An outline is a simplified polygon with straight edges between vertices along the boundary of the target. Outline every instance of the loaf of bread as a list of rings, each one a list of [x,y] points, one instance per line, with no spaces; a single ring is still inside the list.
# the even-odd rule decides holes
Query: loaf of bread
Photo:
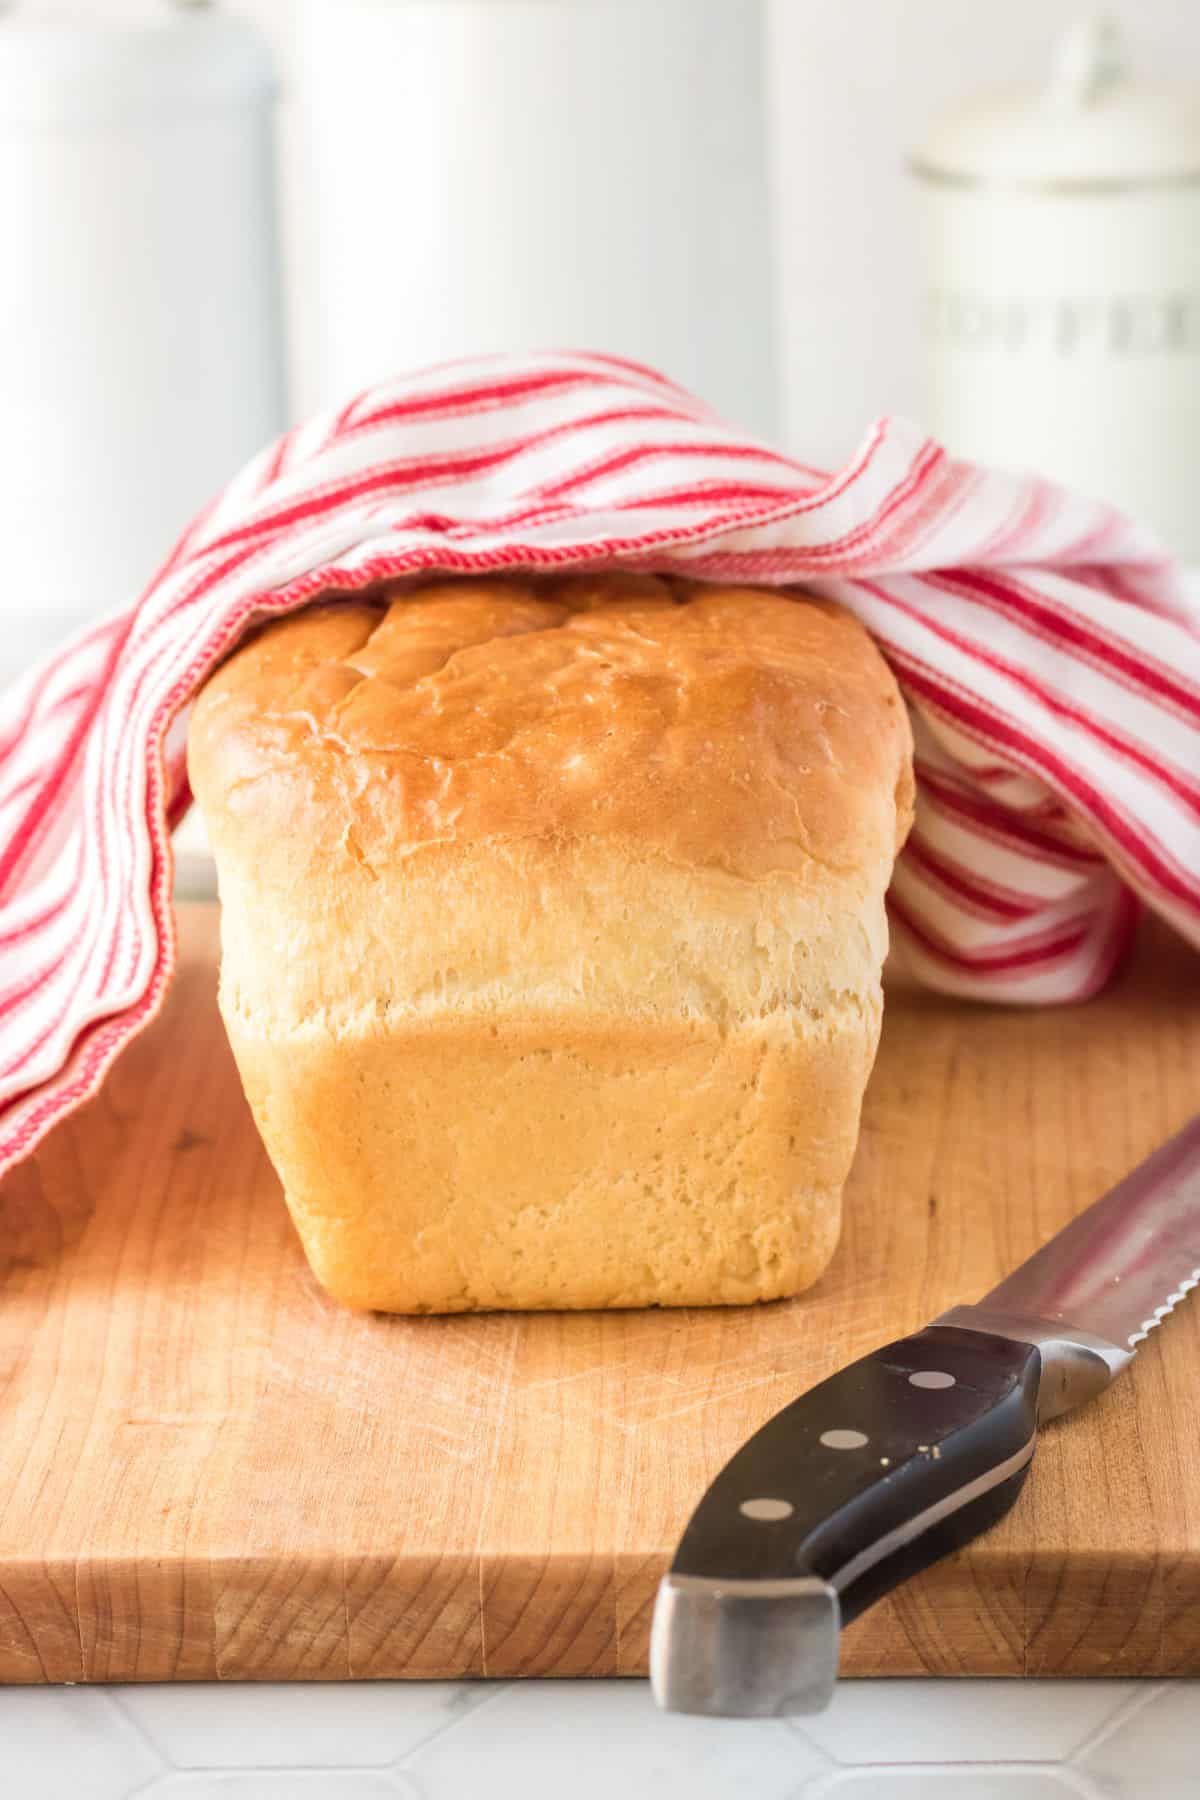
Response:
[[[334,596],[258,631],[206,683],[190,723],[190,775],[215,848],[222,904],[221,1005],[247,1095],[317,1279],[350,1306],[408,1312],[733,1303],[797,1294],[830,1260],[880,1022],[886,884],[911,815],[911,739],[893,677],[861,626],[834,605],[792,594],[615,574],[555,579],[489,578],[382,587],[356,599]]]

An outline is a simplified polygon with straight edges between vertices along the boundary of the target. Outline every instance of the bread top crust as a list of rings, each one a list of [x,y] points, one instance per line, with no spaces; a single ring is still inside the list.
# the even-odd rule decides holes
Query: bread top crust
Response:
[[[896,683],[863,627],[833,603],[794,593],[614,574],[554,578],[494,578],[387,584],[355,598],[331,597],[257,631],[209,678],[194,707],[188,752],[192,784],[222,853],[252,867],[268,840],[290,839],[299,865],[348,859],[378,872],[431,845],[470,847],[491,839],[599,840],[644,857],[756,879],[778,872],[828,874],[881,890],[912,817],[911,735]]]

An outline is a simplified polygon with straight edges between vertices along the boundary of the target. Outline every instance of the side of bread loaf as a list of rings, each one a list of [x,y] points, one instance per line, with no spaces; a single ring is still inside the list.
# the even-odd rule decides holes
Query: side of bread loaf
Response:
[[[192,718],[190,769],[217,854],[223,909],[221,1004],[247,1092],[315,1273],[350,1305],[408,1311],[730,1302],[798,1293],[823,1271],[837,1239],[840,1199],[879,1029],[885,887],[911,808],[910,739],[895,685],[864,632],[836,608],[790,596],[618,577],[443,583],[321,605],[262,630],[209,681]]]

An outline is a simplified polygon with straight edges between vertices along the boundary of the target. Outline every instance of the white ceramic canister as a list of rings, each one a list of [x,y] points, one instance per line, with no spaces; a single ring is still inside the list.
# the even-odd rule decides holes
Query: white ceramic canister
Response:
[[[925,298],[931,429],[958,454],[1008,465],[1030,466],[1108,499],[1155,530],[1177,554],[1200,563],[1200,90],[1142,85],[1130,77],[1115,29],[1105,22],[1084,21],[1065,37],[1044,90],[986,96],[940,122],[912,160],[921,190],[928,288]]]
[[[648,362],[695,391],[728,418],[769,435],[778,421],[763,86],[763,0],[305,0],[300,65],[301,135],[310,153],[300,236],[309,238],[298,311],[315,403],[327,404],[375,379],[424,363],[507,348],[593,348]]]
[[[0,543],[2,550],[0,674],[19,665],[91,614],[134,600],[193,513],[284,423],[271,112],[275,81],[266,48],[248,24],[207,7],[158,0],[108,18],[81,5],[72,13],[19,4],[0,13]]]

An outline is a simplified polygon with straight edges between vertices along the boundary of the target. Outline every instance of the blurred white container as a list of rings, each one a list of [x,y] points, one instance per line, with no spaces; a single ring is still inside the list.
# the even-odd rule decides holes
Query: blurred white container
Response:
[[[305,0],[300,65],[301,130],[309,149],[311,329],[318,401],[330,403],[371,381],[429,361],[506,348],[596,348],[651,363],[700,394],[727,417],[769,435],[777,418],[763,87],[763,14],[760,0]]]
[[[1031,466],[1110,500],[1154,529],[1176,553],[1200,563],[1200,91],[1143,87],[1130,81],[1113,27],[1085,20],[1063,40],[1051,79],[1041,93],[1012,92],[985,97],[942,121],[912,161],[921,185],[927,256],[927,338],[932,430],[959,454],[1005,464]]]
[[[18,664],[89,615],[136,598],[191,515],[284,422],[271,123],[274,76],[265,48],[250,26],[204,7],[159,1],[128,21],[20,7],[0,13],[0,541],[3,545],[0,669]]]

